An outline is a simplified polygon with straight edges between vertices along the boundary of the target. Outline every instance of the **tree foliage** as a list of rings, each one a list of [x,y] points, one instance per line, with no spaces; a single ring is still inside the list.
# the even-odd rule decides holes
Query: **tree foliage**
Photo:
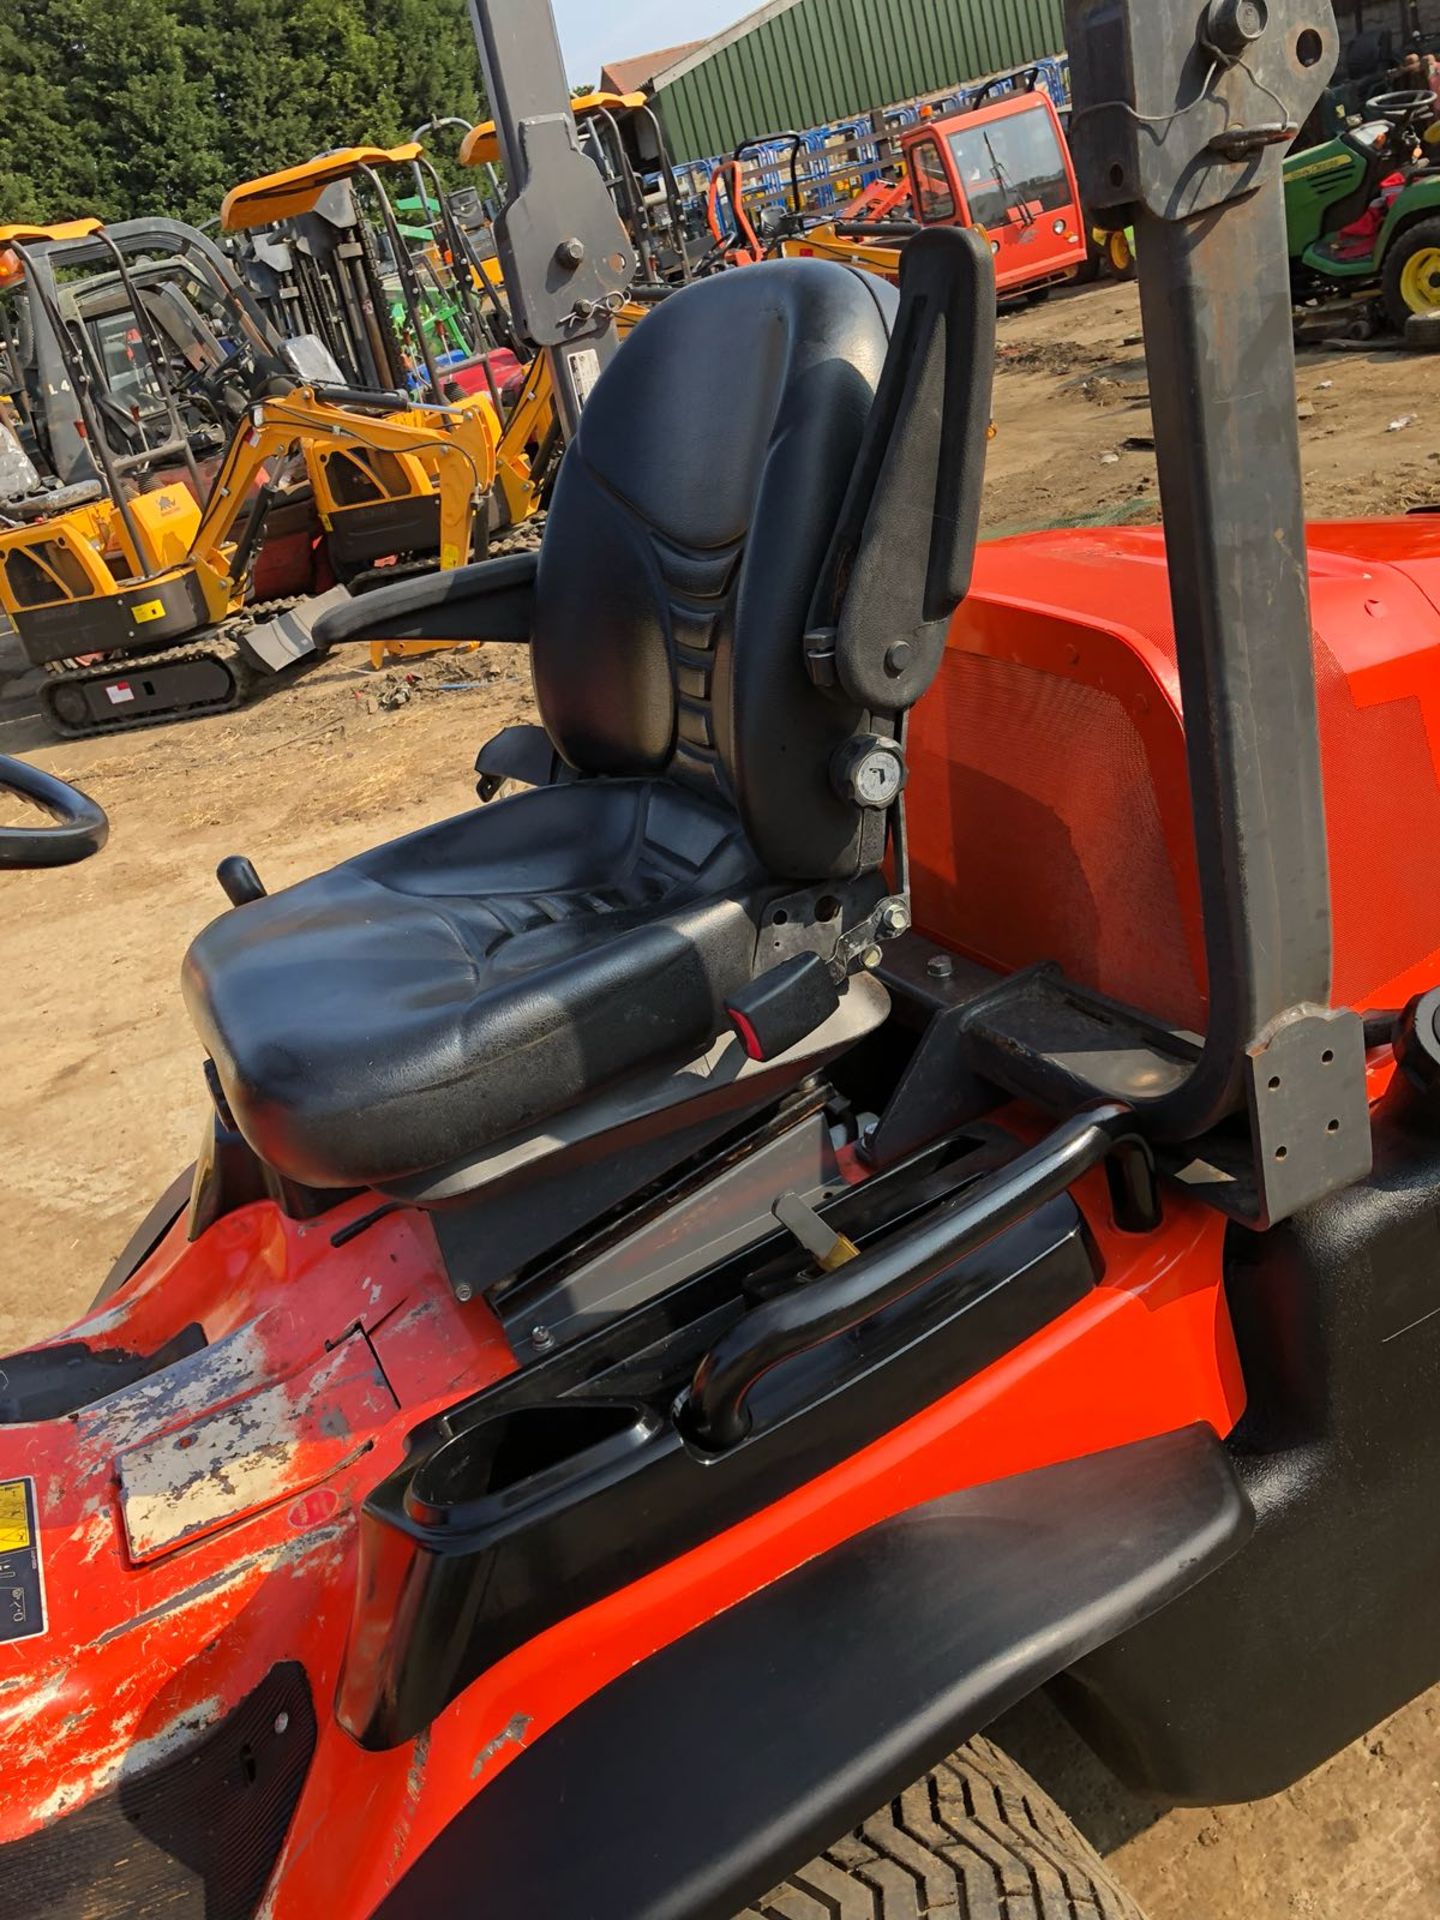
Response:
[[[89,214],[108,219],[163,212],[197,223],[214,215],[228,186],[346,144],[398,142],[420,123],[445,115],[480,118],[482,97],[478,59],[464,0],[7,0],[0,12],[0,69],[5,75],[6,112],[0,119],[0,220],[52,220]],[[441,153],[454,151],[442,134]]]

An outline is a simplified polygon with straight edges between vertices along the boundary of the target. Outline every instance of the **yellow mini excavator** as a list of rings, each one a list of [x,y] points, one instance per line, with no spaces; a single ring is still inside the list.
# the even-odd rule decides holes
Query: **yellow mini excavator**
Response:
[[[20,301],[21,320],[11,332],[16,419],[30,424],[27,446],[8,426],[0,437],[0,600],[30,661],[48,671],[42,706],[58,732],[76,737],[229,710],[266,680],[316,658],[312,629],[334,577],[320,541],[306,547],[311,563],[274,604],[255,604],[256,565],[273,514],[308,492],[304,476],[318,449],[362,447],[430,499],[441,563],[462,565],[482,543],[498,466],[499,426],[489,406],[466,417],[461,430],[441,433],[423,409],[407,410],[404,395],[355,391],[330,378],[334,364],[303,339],[283,348],[222,254],[206,237],[173,221],[151,220],[104,228],[93,222],[0,228],[0,294]],[[218,308],[193,340],[161,335],[157,273],[176,305],[187,275]],[[84,292],[87,272],[103,292],[109,332],[96,332]],[[222,449],[213,465],[196,459],[197,430],[205,420]],[[404,549],[393,529],[388,553]]]

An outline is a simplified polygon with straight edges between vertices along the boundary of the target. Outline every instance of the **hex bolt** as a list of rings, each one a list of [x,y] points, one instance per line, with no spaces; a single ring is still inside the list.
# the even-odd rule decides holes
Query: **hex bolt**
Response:
[[[555,253],[556,262],[562,267],[572,271],[578,268],[583,262],[586,256],[586,252],[583,242],[575,237],[564,239],[557,247]]]
[[[866,950],[862,956],[862,964],[866,970],[874,971],[881,966],[883,959],[882,950],[877,946],[872,946]]]
[[[927,962],[927,972],[930,977],[939,980],[949,980],[954,974],[954,963],[950,956],[943,954],[936,954],[931,956]]]
[[[556,1344],[556,1336],[549,1328],[543,1325],[536,1325],[531,1331],[530,1337],[533,1348],[540,1353],[545,1353],[553,1349]]]
[[[467,1304],[473,1297],[473,1288],[469,1283],[461,1282],[454,1287],[454,1298],[461,1304]]]
[[[879,916],[879,929],[883,938],[893,939],[909,931],[911,924],[911,916],[905,905],[899,901],[893,901],[886,904]]]

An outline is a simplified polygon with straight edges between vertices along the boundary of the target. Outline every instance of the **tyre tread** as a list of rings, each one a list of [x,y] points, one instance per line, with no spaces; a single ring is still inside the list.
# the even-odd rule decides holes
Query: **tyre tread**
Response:
[[[737,1920],[1145,1920],[1074,1825],[1028,1776],[988,1740],[976,1739],[742,1914]]]

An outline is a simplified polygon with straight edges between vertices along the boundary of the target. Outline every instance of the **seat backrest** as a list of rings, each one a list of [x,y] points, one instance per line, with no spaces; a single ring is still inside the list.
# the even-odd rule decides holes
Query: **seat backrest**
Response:
[[[543,719],[564,760],[586,774],[664,776],[711,791],[735,807],[757,857],[770,874],[799,881],[847,878],[878,863],[883,844],[830,778],[836,755],[871,724],[863,708],[815,685],[804,664],[807,618],[860,452],[896,312],[896,292],[875,277],[832,263],[797,259],[718,274],[668,299],[633,333],[596,388],[563,464],[549,514],[536,591],[532,666]]]

